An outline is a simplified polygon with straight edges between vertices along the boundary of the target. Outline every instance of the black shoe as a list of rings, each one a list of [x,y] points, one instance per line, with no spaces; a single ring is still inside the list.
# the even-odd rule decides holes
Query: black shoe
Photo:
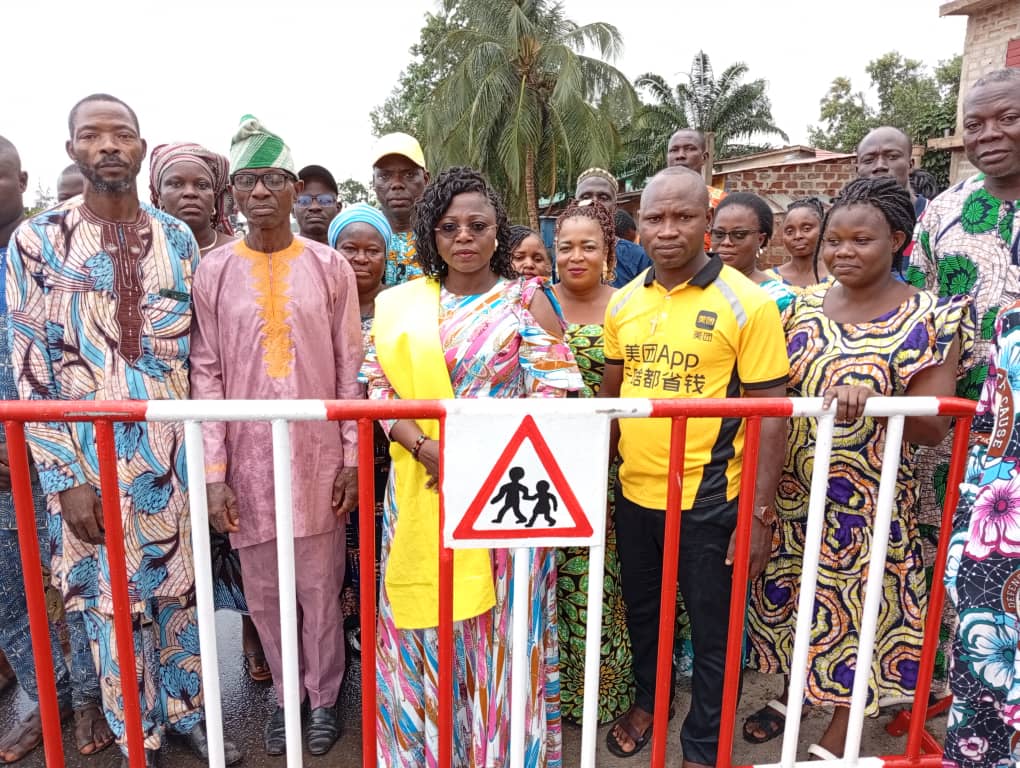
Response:
[[[307,736],[307,744],[309,752],[314,755],[324,755],[330,750],[340,736],[341,730],[337,709],[333,707],[319,707],[312,709],[308,717]]]
[[[196,756],[208,763],[209,755],[208,737],[205,722],[199,722],[189,733],[177,735],[186,742]],[[224,736],[223,742],[225,765],[229,766],[240,762],[243,758],[243,754],[229,739]]]
[[[270,756],[278,756],[286,754],[286,727],[283,707],[278,706],[271,715],[266,725],[264,733],[264,741],[266,754]]]
[[[157,758],[159,754],[158,750],[145,749],[145,764],[146,768],[155,768],[158,764]],[[129,758],[122,754],[121,768],[130,768]]]

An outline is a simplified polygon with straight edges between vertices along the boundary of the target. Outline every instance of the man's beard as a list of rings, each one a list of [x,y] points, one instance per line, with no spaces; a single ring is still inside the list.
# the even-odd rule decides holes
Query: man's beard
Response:
[[[134,169],[128,178],[117,181],[108,181],[101,178],[98,173],[98,169],[79,162],[77,166],[84,177],[90,184],[93,190],[101,194],[107,194],[114,195],[123,194],[132,190],[140,167]]]

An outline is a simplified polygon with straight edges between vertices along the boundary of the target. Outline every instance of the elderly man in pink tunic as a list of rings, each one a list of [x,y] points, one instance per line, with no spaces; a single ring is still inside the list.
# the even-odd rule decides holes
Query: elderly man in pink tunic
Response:
[[[329,247],[291,234],[290,215],[295,195],[302,190],[287,146],[251,116],[244,117],[233,140],[230,155],[234,196],[250,227],[247,237],[209,252],[196,271],[193,286],[196,326],[192,337],[191,370],[192,397],[204,399],[351,399],[363,396],[356,377],[363,358],[356,280],[347,260]],[[291,424],[294,523],[301,693],[311,703],[306,734],[310,753],[326,754],[340,735],[336,703],[344,670],[344,640],[339,598],[344,575],[346,518],[357,502],[356,429],[354,422],[306,422]],[[271,436],[269,423],[207,424],[204,433],[210,519],[217,530],[228,532],[239,554],[248,607],[260,635],[276,688],[277,706],[265,726],[266,753],[277,756],[286,752]]]

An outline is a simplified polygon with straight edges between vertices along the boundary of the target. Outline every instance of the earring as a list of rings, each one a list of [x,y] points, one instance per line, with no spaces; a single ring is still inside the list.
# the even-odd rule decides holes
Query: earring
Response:
[[[495,249],[498,249],[499,245],[499,241],[498,238],[496,238],[494,244]]]

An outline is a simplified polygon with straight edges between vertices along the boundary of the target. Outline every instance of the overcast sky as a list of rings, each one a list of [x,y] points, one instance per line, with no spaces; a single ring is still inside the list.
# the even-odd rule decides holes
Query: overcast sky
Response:
[[[168,141],[196,141],[225,154],[241,114],[252,112],[288,141],[299,167],[313,162],[328,166],[339,181],[350,176],[367,183],[370,176],[368,157],[373,141],[368,113],[389,94],[434,0],[103,0],[90,4],[60,0],[41,2],[4,3],[4,58],[9,72],[0,133],[16,143],[30,177],[26,205],[32,202],[38,181],[53,190],[57,174],[69,161],[64,152],[67,112],[76,100],[95,91],[110,92],[134,106],[150,148]],[[674,83],[689,69],[693,55],[703,47],[719,72],[735,60],[747,63],[751,77],[767,79],[776,122],[796,144],[806,141],[808,124],[817,122],[819,103],[834,76],[850,75],[856,88],[866,87],[866,62],[892,49],[932,65],[962,51],[966,18],[938,16],[939,0],[859,0],[840,4],[816,0],[717,0],[695,3],[672,0],[564,0],[567,12],[576,22],[605,21],[618,26],[626,46],[616,65],[631,78],[652,70]]]

